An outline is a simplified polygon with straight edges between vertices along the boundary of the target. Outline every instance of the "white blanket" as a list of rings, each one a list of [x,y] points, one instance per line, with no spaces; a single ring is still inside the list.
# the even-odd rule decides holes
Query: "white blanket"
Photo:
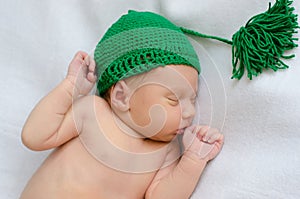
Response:
[[[269,0],[212,0],[208,1],[200,0],[126,0],[84,0],[46,1],[28,0],[24,1],[16,0],[2,1],[0,8],[0,54],[1,58],[0,77],[3,81],[0,85],[0,149],[0,199],[14,199],[18,197],[28,180],[50,151],[32,152],[23,146],[20,139],[21,130],[26,118],[38,100],[62,80],[66,73],[68,64],[76,51],[81,50],[91,52],[105,31],[118,17],[129,9],[155,11],[165,16],[178,25],[208,34],[220,36],[230,39],[232,34],[252,16],[267,9]],[[268,71],[251,81],[243,77],[240,81],[231,80],[231,47],[222,43],[198,38],[197,43],[193,42],[200,55],[202,69],[199,101],[201,117],[197,117],[201,123],[207,123],[222,129],[226,139],[224,147],[219,156],[208,165],[192,197],[206,199],[267,199],[293,199],[300,198],[300,126],[299,122],[300,114],[300,49],[290,52],[296,54],[296,58],[285,62],[291,66],[288,70],[276,72]],[[293,5],[300,12],[300,1],[295,1]]]

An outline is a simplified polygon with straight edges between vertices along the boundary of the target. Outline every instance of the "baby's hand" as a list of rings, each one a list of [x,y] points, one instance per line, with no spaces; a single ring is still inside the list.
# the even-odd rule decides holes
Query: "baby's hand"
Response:
[[[70,64],[68,70],[67,78],[74,86],[78,95],[87,95],[91,90],[92,89],[97,78],[95,74],[96,66],[95,62],[87,53],[79,51],[80,52],[77,52]]]
[[[192,154],[197,154],[200,159],[205,159],[203,160],[208,161],[215,158],[220,151],[223,145],[224,139],[224,137],[217,129],[208,127],[209,126],[194,126],[194,125],[189,127],[185,130],[183,138],[183,142],[185,149],[185,151],[190,152],[194,153]]]

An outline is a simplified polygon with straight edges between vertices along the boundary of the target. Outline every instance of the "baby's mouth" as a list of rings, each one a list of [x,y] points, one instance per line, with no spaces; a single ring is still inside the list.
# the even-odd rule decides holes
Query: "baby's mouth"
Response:
[[[178,135],[179,133],[179,135],[184,133],[185,129],[186,128],[182,128],[180,130],[179,128],[176,132]]]

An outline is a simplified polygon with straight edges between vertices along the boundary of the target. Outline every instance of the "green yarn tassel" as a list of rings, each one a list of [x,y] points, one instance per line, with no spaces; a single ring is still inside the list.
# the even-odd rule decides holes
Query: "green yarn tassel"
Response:
[[[293,0],[276,0],[275,4],[271,8],[271,3],[269,3],[269,7],[267,11],[253,17],[246,23],[245,27],[241,27],[233,36],[231,41],[219,37],[207,35],[191,30],[184,28],[180,28],[184,33],[204,38],[208,38],[220,41],[232,45],[232,61],[233,69],[231,78],[241,79],[247,69],[247,76],[251,81],[253,76],[256,76],[261,73],[265,69],[271,69],[274,71],[289,68],[281,59],[290,59],[296,56],[293,54],[288,56],[283,54],[288,50],[290,50],[298,46],[294,42],[299,39],[293,37],[293,35],[299,27],[297,20],[297,15],[293,13],[295,7],[291,7]]]
[[[298,45],[293,42],[298,38],[293,38],[293,34],[298,32],[295,30],[298,29],[297,15],[293,14],[294,8],[289,6],[292,4],[292,0],[276,0],[275,4],[271,8],[271,3],[269,3],[269,8],[265,13],[259,14],[253,17],[246,23],[245,27],[241,27],[239,31],[234,34],[232,38],[232,50],[233,78],[241,79],[246,69],[248,74],[248,78],[251,80],[253,75],[256,76],[261,73],[265,69],[271,69],[274,71],[289,68],[280,58],[289,59],[294,57],[294,54],[288,56],[284,55],[285,51],[290,50]]]

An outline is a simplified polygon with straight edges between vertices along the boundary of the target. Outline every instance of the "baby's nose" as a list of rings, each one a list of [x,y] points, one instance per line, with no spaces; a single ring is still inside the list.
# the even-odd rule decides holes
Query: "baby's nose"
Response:
[[[182,105],[182,118],[185,119],[189,119],[194,117],[195,115],[195,108],[194,104],[190,103],[192,102],[188,102],[183,104]]]

